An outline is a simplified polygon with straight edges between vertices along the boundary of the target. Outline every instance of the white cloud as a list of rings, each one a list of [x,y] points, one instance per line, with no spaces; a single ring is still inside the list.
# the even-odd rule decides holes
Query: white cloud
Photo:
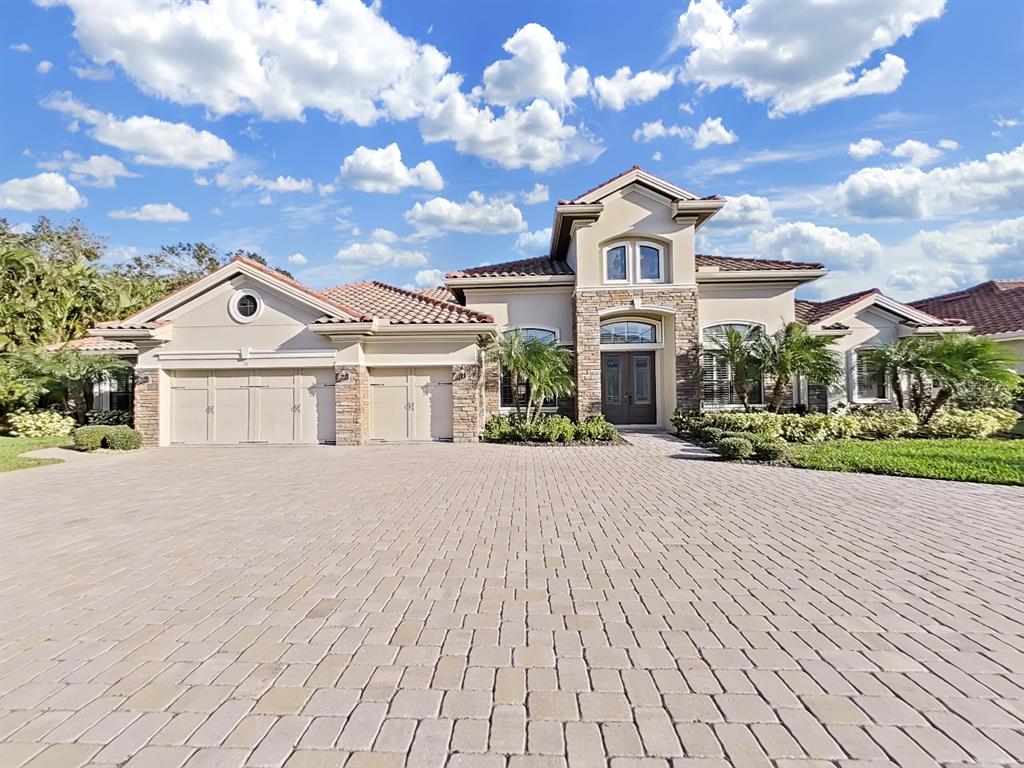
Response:
[[[893,270],[888,276],[886,286],[894,291],[901,292],[913,298],[920,298],[954,291],[985,280],[985,270],[980,267],[956,267],[945,265],[915,265]]]
[[[106,81],[113,79],[113,71],[104,66],[84,67],[71,65],[71,70],[78,78],[95,81]]]
[[[336,191],[336,186],[332,183],[322,183],[317,185],[317,191],[320,196],[327,196],[332,194]]]
[[[90,135],[99,142],[134,154],[134,161],[141,164],[201,169],[233,160],[234,152],[224,140],[205,130],[199,131],[184,123],[172,123],[149,116],[135,116],[124,119],[89,108],[65,92],[54,96],[43,102],[43,106],[70,115],[91,125]]]
[[[435,286],[444,283],[444,272],[438,269],[424,269],[416,272],[414,279],[415,285],[422,288]]]
[[[894,157],[904,159],[907,164],[917,167],[922,167],[930,165],[937,161],[943,154],[942,150],[916,140],[906,140],[894,148],[890,153]]]
[[[871,5],[855,0],[821,3],[778,3],[767,0],[752,0],[732,11],[717,0],[694,0],[680,17],[672,49],[691,48],[684,62],[684,77],[712,90],[726,85],[740,88],[749,100],[767,102],[772,118],[802,112],[835,100],[871,94],[890,93],[899,87],[908,69],[903,59],[888,52],[873,68],[869,64],[876,52],[889,48],[902,37],[911,35],[920,23],[941,16],[945,0],[895,0]]]
[[[750,236],[750,244],[762,257],[807,262],[823,263],[827,268],[842,271],[867,270],[883,253],[882,245],[871,235],[853,235],[837,228],[821,226],[808,222],[794,222],[780,225],[771,230],[755,232]]]
[[[959,143],[953,140],[947,139],[941,139],[938,143],[938,148],[948,151],[954,151],[960,148]]]
[[[643,123],[641,127],[633,132],[633,141],[649,142],[653,140],[668,137],[674,137],[689,141],[695,149],[703,149],[714,144],[732,144],[739,140],[736,134],[726,128],[720,118],[707,118],[695,131],[692,127],[673,125],[665,126],[661,120]]]
[[[889,169],[874,167],[859,170],[835,187],[835,198],[840,208],[848,214],[868,218],[898,217],[923,219],[982,210],[1018,208],[1024,191],[1024,144],[1004,153],[991,153],[983,160],[969,161],[950,167],[939,167],[926,171],[910,166]]]
[[[532,189],[521,193],[520,196],[523,203],[527,205],[533,205],[543,203],[549,201],[549,188],[545,185],[539,183],[535,183]]]
[[[358,147],[352,154],[345,158],[340,167],[340,174],[352,187],[367,192],[396,193],[408,187],[415,186],[431,191],[438,191],[444,187],[444,181],[440,173],[432,161],[425,161],[408,168],[402,161],[401,150],[396,142],[379,149],[373,149],[363,146]]]
[[[308,193],[313,191],[313,182],[309,179],[296,179],[290,176],[279,176],[275,179],[266,179],[253,174],[249,174],[236,183],[242,187],[251,187],[270,192],[299,192]],[[218,184],[221,180],[230,181],[224,174],[218,174]]]
[[[459,203],[438,196],[423,203],[417,203],[404,214],[405,220],[414,227],[419,237],[435,237],[446,231],[483,234],[501,234],[522,231],[527,227],[520,210],[512,203],[505,199],[487,198],[480,192],[474,191],[469,193],[466,203]]]
[[[149,221],[163,223],[169,223],[186,222],[190,220],[189,214],[170,203],[157,204],[149,203],[135,209],[112,210],[107,214],[110,218],[126,220]]]
[[[862,160],[880,153],[883,151],[884,147],[883,143],[876,139],[865,137],[854,143],[850,143],[848,147],[848,153],[853,159]]]
[[[1004,118],[1001,114],[993,121],[997,128],[1016,127],[1022,125],[1024,121],[1014,118]]]
[[[308,259],[301,253],[297,252],[288,257],[287,261],[291,264],[300,265],[304,265],[308,263]]]
[[[391,266],[400,267],[419,266],[427,263],[427,256],[423,252],[397,249],[386,243],[377,242],[373,243],[354,243],[338,251],[335,256],[336,260],[348,266],[355,267],[378,267]]]
[[[30,53],[32,49],[30,45],[26,43],[18,43],[16,44],[10,44],[9,47],[10,50],[21,53]]]
[[[259,205],[271,205],[273,202],[273,198],[269,193],[265,193],[258,199]]]
[[[53,68],[54,64],[48,60],[42,60],[37,64],[36,69],[37,73],[44,75],[49,73]]]
[[[193,180],[196,185],[204,187],[210,185],[210,179],[204,176],[196,174],[198,175],[194,175]]]
[[[515,249],[524,256],[533,257],[548,255],[550,251],[551,227],[533,232],[523,232],[517,238],[515,245]]]
[[[599,105],[618,111],[622,110],[629,104],[644,103],[653,99],[672,85],[675,79],[675,71],[661,73],[650,71],[641,71],[634,75],[629,66],[623,66],[617,70],[611,78],[600,76],[595,78],[594,85]]]
[[[384,228],[374,228],[370,234],[370,237],[373,242],[388,243],[393,243],[399,241],[399,236],[392,231]]]
[[[768,199],[764,197],[746,194],[733,197],[727,197],[727,203],[704,227],[708,234],[717,233],[728,233],[744,231],[769,227],[775,223],[771,205]]]
[[[655,151],[652,155],[652,160],[656,162],[660,162],[662,159],[662,155],[660,151]]]
[[[15,178],[0,184],[0,209],[11,209],[25,211],[48,210],[58,210],[67,211],[86,206],[87,200],[61,174],[50,172],[46,172],[27,178]]]
[[[140,175],[130,171],[118,160],[106,155],[92,155],[88,159],[71,162],[68,166],[72,180],[94,186],[108,188],[114,188],[117,177],[130,178],[136,177]]]
[[[694,114],[694,108],[691,102],[681,102],[679,105],[679,109],[684,112],[688,114]]]
[[[574,99],[587,93],[590,76],[585,68],[579,67],[571,71],[562,58],[567,46],[555,39],[548,29],[536,23],[529,23],[515,32],[503,45],[504,50],[511,54],[513,58],[496,61],[484,69],[482,95],[489,103],[504,106],[512,106],[539,98],[558,106],[566,106]]]

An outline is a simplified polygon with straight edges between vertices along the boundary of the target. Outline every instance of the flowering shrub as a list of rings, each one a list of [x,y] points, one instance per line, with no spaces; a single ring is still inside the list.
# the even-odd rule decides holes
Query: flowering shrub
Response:
[[[22,409],[9,414],[8,418],[10,435],[16,437],[44,437],[69,435],[75,427],[74,419],[52,410],[29,411]]]

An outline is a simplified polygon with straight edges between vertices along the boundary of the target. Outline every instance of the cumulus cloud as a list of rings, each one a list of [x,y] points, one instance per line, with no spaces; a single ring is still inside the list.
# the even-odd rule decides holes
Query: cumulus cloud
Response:
[[[685,78],[712,90],[727,85],[741,89],[748,99],[767,103],[771,118],[805,111],[835,100],[871,94],[891,93],[899,87],[908,69],[903,59],[888,52],[874,67],[867,65],[874,55],[913,33],[920,23],[941,16],[945,0],[892,0],[886,3],[868,4],[853,0],[824,3],[778,3],[767,0],[752,0],[732,11],[719,0],[694,0],[680,17],[672,49],[688,48],[683,71]]]
[[[389,244],[380,242],[371,243],[354,243],[338,251],[334,258],[348,267],[356,268],[363,267],[383,267],[387,266],[402,267],[419,266],[427,263],[427,255],[420,251],[396,249]]]
[[[1020,278],[1022,262],[1021,256],[1024,252],[1024,216],[992,223],[968,224],[945,230],[922,231],[911,237],[905,247],[920,254],[929,266],[944,265],[972,274],[980,267],[989,278]]]
[[[71,70],[78,78],[95,81],[106,81],[113,79],[113,71],[103,66],[83,67],[72,65]]]
[[[374,228],[370,234],[370,237],[373,242],[388,243],[393,243],[399,241],[399,236],[392,231],[384,228]]]
[[[982,160],[969,161],[950,167],[937,167],[927,171],[909,165],[896,168],[871,167],[859,170],[838,185],[835,191],[835,198],[841,210],[851,215],[867,218],[884,218],[895,217],[923,219],[982,210],[1018,208],[1024,191],[1024,145],[1003,153],[991,153]]]
[[[703,228],[710,233],[729,233],[766,228],[775,223],[771,205],[768,199],[764,197],[746,194],[726,197],[727,203]]]
[[[416,272],[414,279],[415,285],[422,288],[426,287],[430,287],[442,284],[444,281],[444,272],[438,269],[424,269]]]
[[[570,71],[562,57],[566,49],[564,43],[557,41],[548,29],[536,23],[530,23],[516,31],[502,46],[513,58],[493,62],[484,70],[482,95],[490,103],[503,106],[511,106],[539,98],[557,106],[565,106],[574,99],[587,93],[589,78],[587,70],[581,66]]]
[[[123,119],[88,107],[65,92],[53,96],[43,102],[43,106],[67,114],[92,126],[89,133],[97,141],[133,154],[134,161],[141,164],[187,168],[197,170],[233,160],[234,152],[225,140],[205,130],[197,130],[185,123],[172,123],[149,116],[135,116]]]
[[[309,193],[313,191],[313,182],[309,179],[296,179],[290,176],[279,176],[274,179],[262,178],[254,174],[249,174],[241,179],[237,184],[242,187],[251,187],[269,192],[296,192]],[[218,184],[221,178],[220,173],[218,177]]]
[[[44,75],[49,73],[53,68],[54,64],[48,60],[42,60],[37,64],[36,69],[37,73]]]
[[[16,44],[10,44],[8,48],[12,51],[22,53],[30,53],[32,49],[30,45],[26,43],[18,43]]]
[[[880,153],[883,151],[884,147],[883,143],[876,139],[865,137],[854,143],[850,143],[848,147],[848,153],[853,159],[862,160]]]
[[[93,155],[85,159],[76,153],[65,150],[58,158],[38,163],[38,167],[50,170],[58,170],[67,169],[72,180],[86,185],[104,188],[112,188],[116,186],[116,179],[120,177],[127,178],[134,178],[140,175],[128,170],[121,161],[106,155]]]
[[[750,245],[763,257],[798,261],[823,263],[827,268],[840,271],[867,270],[883,253],[882,245],[871,235],[853,235],[837,228],[821,226],[808,222],[794,222],[780,225],[770,230],[755,232],[750,236]]]
[[[520,197],[523,203],[527,205],[533,205],[543,203],[549,201],[549,188],[545,185],[539,183],[535,183],[532,189],[521,193]]]
[[[916,140],[907,140],[893,148],[891,153],[893,157],[905,160],[907,164],[917,167],[924,167],[935,163],[943,154],[943,150]]]
[[[642,70],[634,75],[630,67],[625,66],[618,69],[611,78],[599,76],[594,79],[594,87],[599,105],[618,111],[622,110],[629,104],[642,103],[652,100],[672,85],[675,79],[674,71],[663,73]]]
[[[405,220],[415,228],[419,237],[435,237],[447,231],[482,234],[505,234],[524,230],[526,225],[521,212],[512,202],[498,198],[487,198],[480,192],[472,191],[464,204],[439,197],[433,198],[423,203],[417,203],[404,214]]]
[[[690,142],[695,149],[703,149],[715,144],[731,144],[738,141],[738,136],[724,126],[722,118],[707,118],[695,131],[692,127],[673,125],[665,126],[661,120],[643,123],[641,127],[635,130],[633,134],[634,141],[645,142],[667,137],[679,138]]]
[[[308,263],[308,259],[301,253],[297,252],[288,257],[287,261],[291,264],[300,265],[305,265]]]
[[[15,178],[0,184],[0,209],[10,209],[24,211],[51,210],[69,211],[87,205],[87,199],[59,173],[45,172],[29,178]]]
[[[542,230],[531,232],[523,232],[517,238],[515,245],[515,249],[521,254],[528,257],[546,256],[550,253],[551,228],[547,228]]]
[[[396,193],[408,187],[415,186],[431,191],[440,191],[444,186],[444,181],[440,173],[432,161],[425,161],[408,168],[402,161],[401,150],[396,142],[384,147],[375,150],[361,145],[352,154],[345,158],[340,167],[340,175],[351,186],[362,191],[385,193]]]
[[[134,209],[113,210],[108,213],[109,217],[115,219],[145,221],[168,223],[186,222],[190,220],[189,214],[170,203],[157,204],[150,203]]]
[[[400,34],[380,14],[380,4],[343,0],[325,3],[302,0],[281,4],[244,0],[228,3],[155,4],[141,0],[49,0],[69,6],[73,13],[76,39],[97,65],[116,64],[147,93],[181,104],[202,106],[213,115],[255,113],[269,120],[303,120],[308,109],[320,110],[330,118],[367,127],[382,119],[400,121],[416,119],[425,142],[451,141],[457,150],[509,168],[528,167],[536,172],[596,158],[603,148],[580,127],[564,123],[561,112],[572,98],[585,94],[588,77],[584,69],[569,70],[560,57],[564,49],[541,25],[527,25],[505,44],[512,57],[487,67],[483,86],[468,93],[462,90],[463,76],[449,71],[450,59],[438,49]],[[497,114],[489,104],[504,108]]]

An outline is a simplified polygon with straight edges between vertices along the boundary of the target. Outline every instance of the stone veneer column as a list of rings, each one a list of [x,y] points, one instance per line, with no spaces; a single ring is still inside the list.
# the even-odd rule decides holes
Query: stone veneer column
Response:
[[[335,369],[335,395],[336,445],[356,445],[364,443],[369,438],[369,379],[366,367],[359,365],[337,365]]]
[[[160,390],[159,385],[160,371],[156,368],[145,368],[135,367],[134,372],[133,406],[134,426],[142,434],[142,444],[147,447],[159,445]]]
[[[645,305],[671,308],[675,314],[663,317],[664,322],[672,324],[674,329],[674,350],[666,350],[663,360],[671,360],[674,351],[677,407],[699,409],[701,399],[700,349],[697,288],[671,287],[660,289],[652,288],[581,290],[574,295],[574,319],[577,377],[577,413],[579,418],[601,411],[600,311],[605,309],[630,306],[636,298],[641,301],[635,312],[643,314]]]
[[[456,364],[452,366],[453,382],[452,386],[453,398],[453,442],[473,442],[477,440],[480,432],[482,415],[483,415],[484,384],[480,364]]]
[[[484,353],[482,379],[483,393],[483,420],[485,421],[492,416],[498,414],[500,409],[500,372],[498,363],[493,354]]]

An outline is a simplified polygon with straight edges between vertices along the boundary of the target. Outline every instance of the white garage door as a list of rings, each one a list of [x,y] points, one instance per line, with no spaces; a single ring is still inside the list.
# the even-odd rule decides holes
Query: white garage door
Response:
[[[371,438],[375,440],[400,441],[421,440],[451,440],[453,436],[452,411],[452,373],[450,368],[431,367],[427,368],[373,368],[369,369],[371,396]]]
[[[171,442],[179,444],[300,443],[321,443],[335,441],[334,377],[332,369],[260,369],[251,371],[227,370],[178,371],[174,373],[171,392]]]

